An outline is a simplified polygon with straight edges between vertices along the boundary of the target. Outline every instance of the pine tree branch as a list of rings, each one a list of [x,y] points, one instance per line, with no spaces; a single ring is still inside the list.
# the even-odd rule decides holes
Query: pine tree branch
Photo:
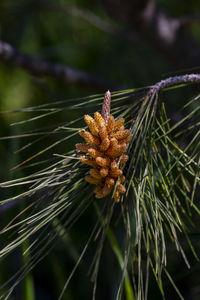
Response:
[[[46,76],[54,78],[65,82],[69,84],[75,84],[92,88],[94,90],[104,91],[109,87],[113,89],[120,88],[111,82],[105,80],[95,75],[87,73],[71,67],[62,64],[50,62],[31,55],[25,54],[19,51],[6,42],[0,41],[0,61],[11,64],[11,65],[19,67],[27,71],[27,72],[36,76],[42,77]]]
[[[192,84],[200,83],[200,74],[187,74],[183,75],[177,76],[167,78],[158,82],[151,86],[150,86],[146,96],[150,97],[153,94],[158,93],[162,90],[169,87],[175,86],[179,84],[191,83]],[[3,204],[5,205],[0,206],[0,215],[6,211],[16,206],[20,200],[20,198],[9,203]],[[111,96],[109,91],[108,90],[106,94],[105,95],[104,107],[103,110],[105,110],[105,113],[108,114],[109,108],[109,104],[110,98]]]
[[[177,76],[167,78],[158,82],[152,86],[151,86],[149,91],[148,94],[158,93],[160,91],[166,88],[178,85],[178,84],[191,83],[200,83],[200,74],[187,74],[183,75]]]

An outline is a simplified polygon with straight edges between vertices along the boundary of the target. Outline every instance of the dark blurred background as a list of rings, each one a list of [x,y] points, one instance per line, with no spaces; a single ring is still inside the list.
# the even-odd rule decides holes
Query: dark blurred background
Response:
[[[92,0],[59,0],[55,1],[47,0],[0,0],[0,111],[6,111],[89,95],[110,90],[119,90],[125,88],[134,88],[149,85],[170,76],[186,73],[199,72],[200,57],[200,2],[196,0],[187,1],[175,0],[133,0]],[[37,266],[33,272],[35,288],[35,299],[57,299],[66,279],[78,256],[79,251],[84,244],[84,225],[86,232],[90,227],[87,218],[83,218],[71,233],[66,245],[57,243],[56,250]],[[188,271],[181,259],[172,248],[173,261],[169,262],[170,270],[186,299],[200,299],[200,288],[199,263],[194,261],[195,267]],[[14,154],[20,143],[17,138],[0,142],[0,181],[6,181],[22,174],[13,173],[8,170],[24,159],[22,154]],[[91,299],[91,287],[90,280],[87,274],[87,264],[83,264],[75,276],[64,299]],[[97,295],[97,299],[113,299],[116,289],[111,270],[115,268],[115,262],[106,247],[104,260],[109,263],[99,271],[104,274],[100,281],[100,289]],[[17,134],[16,128],[9,124],[24,118],[25,114],[8,113],[0,115],[0,136],[9,136]],[[0,281],[3,282],[10,269],[16,269],[18,265],[19,253],[12,260],[5,263],[4,272],[0,272]],[[168,104],[170,113],[178,118],[175,113],[176,106],[181,106],[181,92],[174,92],[172,99]],[[83,112],[77,111],[73,114],[66,111],[59,114],[59,121],[70,119],[80,116]],[[38,120],[34,126],[40,127],[58,122],[58,116],[52,116],[51,120]],[[155,283],[151,282],[149,299],[161,299]],[[167,293],[167,299],[178,299],[169,283],[166,283]],[[0,213],[0,218],[7,219],[13,214],[12,209]],[[23,299],[22,289],[18,287],[12,299]],[[7,191],[1,191],[1,199],[8,196]],[[36,152],[38,147],[34,146],[31,151]],[[200,236],[194,236],[194,241]]]

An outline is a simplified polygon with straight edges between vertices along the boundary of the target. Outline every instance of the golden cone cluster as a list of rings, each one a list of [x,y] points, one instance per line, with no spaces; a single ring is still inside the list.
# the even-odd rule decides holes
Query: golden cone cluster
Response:
[[[120,194],[127,192],[123,184],[125,180],[123,173],[120,167],[126,163],[128,159],[128,155],[123,154],[126,150],[127,146],[131,139],[130,130],[124,128],[124,119],[122,118],[116,121],[112,115],[108,115],[106,121],[99,112],[95,112],[94,118],[85,114],[84,119],[89,128],[89,131],[85,130],[80,130],[79,132],[80,136],[84,138],[86,144],[80,143],[76,144],[76,148],[85,154],[80,156],[80,161],[92,167],[89,172],[89,174],[84,179],[90,183],[97,185],[94,191],[96,198],[102,198],[106,196],[116,187],[114,195],[114,200],[119,203],[120,199]]]

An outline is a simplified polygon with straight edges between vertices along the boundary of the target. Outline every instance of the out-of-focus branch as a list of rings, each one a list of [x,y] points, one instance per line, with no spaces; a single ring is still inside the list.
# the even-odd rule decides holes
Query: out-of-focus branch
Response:
[[[71,67],[62,64],[49,62],[34,56],[33,56],[20,52],[6,42],[0,41],[0,61],[11,64],[11,65],[19,67],[27,71],[27,72],[36,76],[42,77],[46,76],[54,78],[65,82],[69,84],[75,84],[83,86],[89,87],[94,90],[103,91],[108,88],[115,89],[119,88],[114,84],[99,77],[95,75],[87,73]]]
[[[104,20],[97,15],[96,15],[91,11],[87,9],[83,8],[80,9],[79,7],[67,4],[54,4],[53,7],[54,9],[61,10],[66,13],[75,17],[80,18],[89,23],[93,26],[109,34],[117,37],[121,39],[130,40],[128,41],[136,42],[139,40],[139,36],[135,33],[131,31],[121,29],[120,26],[110,24],[110,23]],[[49,7],[52,8],[51,4]]]
[[[194,65],[199,65],[200,47],[194,40],[189,33],[185,31],[181,20],[170,17],[160,8],[154,0],[101,0],[108,13],[115,19],[122,23],[126,24],[141,36],[176,66],[181,67],[190,67]]]
[[[200,14],[193,14],[191,15],[187,15],[179,18],[180,27],[181,26],[185,26],[195,23],[200,23]]]

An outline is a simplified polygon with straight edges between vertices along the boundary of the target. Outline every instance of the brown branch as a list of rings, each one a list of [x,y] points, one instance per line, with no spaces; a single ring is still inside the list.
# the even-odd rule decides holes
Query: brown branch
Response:
[[[169,17],[156,3],[154,0],[101,0],[105,8],[112,17],[121,22],[131,27],[133,31],[138,33],[173,64],[179,67],[190,67],[193,65],[199,65],[200,47],[188,33],[183,29],[182,23],[179,19]]]
[[[75,84],[92,88],[94,90],[103,91],[108,88],[115,89],[120,88],[111,82],[107,81],[96,76],[62,64],[49,62],[44,60],[37,57],[22,53],[17,50],[9,44],[0,40],[0,61],[11,64],[11,65],[19,67],[25,70],[29,73],[36,76],[42,77],[46,76],[54,78],[65,82],[69,84]]]
[[[190,84],[200,83],[200,74],[196,73],[198,74],[188,74],[177,76],[167,78],[158,82],[150,87],[148,94],[149,95],[153,95],[151,94],[157,93],[162,90],[169,87],[175,86],[179,84],[181,84],[192,83]]]
[[[193,14],[191,15],[187,15],[179,18],[180,27],[181,26],[186,26],[190,25],[194,23],[199,23],[200,21],[200,14]]]

